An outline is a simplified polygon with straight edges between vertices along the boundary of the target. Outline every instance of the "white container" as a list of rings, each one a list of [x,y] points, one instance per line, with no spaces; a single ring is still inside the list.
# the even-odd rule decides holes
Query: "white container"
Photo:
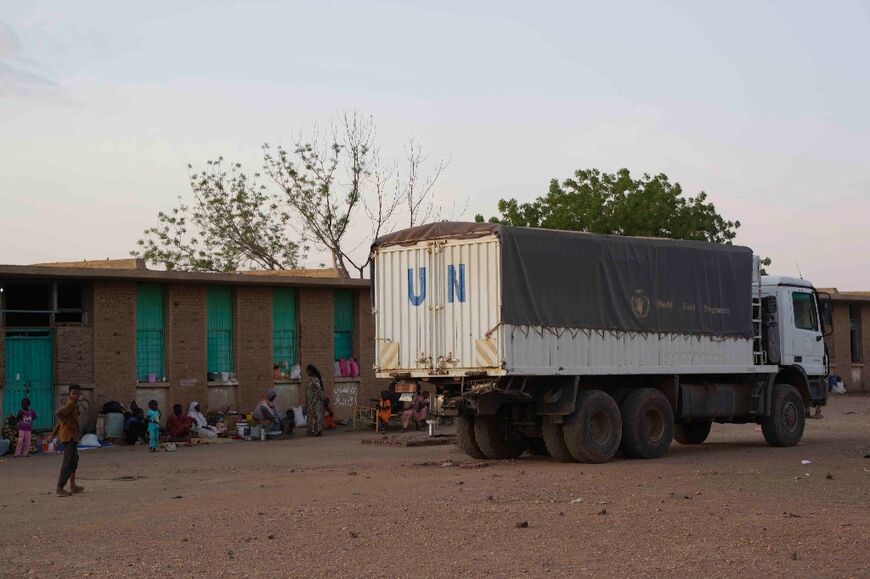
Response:
[[[512,326],[501,321],[501,241],[494,234],[481,237],[446,239],[380,247],[375,253],[374,299],[376,376],[389,379],[393,373],[408,373],[412,378],[445,377],[461,379],[471,373],[492,376],[511,375],[572,375],[712,373],[755,372],[764,369],[753,364],[752,339],[719,339],[706,336],[669,333],[647,334],[533,326]]]
[[[249,430],[249,426],[247,422],[236,422],[236,428],[239,436],[245,438],[248,434]]]

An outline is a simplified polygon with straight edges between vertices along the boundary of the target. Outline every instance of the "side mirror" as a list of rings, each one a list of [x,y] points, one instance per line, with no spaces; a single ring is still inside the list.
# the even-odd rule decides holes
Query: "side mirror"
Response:
[[[823,336],[830,336],[833,332],[833,302],[830,294],[823,292],[816,292],[819,308]]]

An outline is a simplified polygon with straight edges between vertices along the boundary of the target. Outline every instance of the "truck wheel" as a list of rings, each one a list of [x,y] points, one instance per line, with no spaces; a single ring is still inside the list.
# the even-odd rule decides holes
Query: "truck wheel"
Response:
[[[481,459],[485,459],[486,455],[482,452],[475,439],[474,430],[474,418],[471,414],[462,413],[457,417],[456,424],[457,443],[460,449],[472,458]]]
[[[684,422],[676,424],[674,430],[674,439],[681,444],[687,445],[702,444],[707,438],[711,429],[712,423],[707,421]]]
[[[805,406],[803,400],[797,390],[789,384],[777,384],[773,386],[772,401],[772,408],[771,415],[762,419],[761,424],[763,435],[769,445],[780,447],[794,446],[801,440],[805,426]]]
[[[502,406],[495,415],[476,415],[474,421],[474,434],[477,444],[484,455],[491,459],[507,459],[519,457],[527,447],[526,441],[521,439],[508,439],[506,430],[507,424],[505,410],[506,406]]]
[[[623,401],[620,410],[622,421],[622,448],[628,457],[648,459],[659,458],[667,452],[673,438],[674,420],[673,411],[666,397],[658,390],[651,388],[643,388],[630,392]]]
[[[543,439],[550,455],[556,460],[562,462],[576,462],[576,460],[567,447],[565,441],[563,429],[563,425],[546,421],[542,424],[543,432]]]
[[[537,456],[550,456],[544,440],[541,438],[533,437],[535,438],[527,438],[527,449],[529,454]]]
[[[611,459],[619,447],[622,434],[622,425],[619,409],[614,399],[605,392],[598,390],[586,390],[578,394],[575,412],[567,417],[563,425],[564,441],[571,455],[580,462],[589,463],[602,463]]]

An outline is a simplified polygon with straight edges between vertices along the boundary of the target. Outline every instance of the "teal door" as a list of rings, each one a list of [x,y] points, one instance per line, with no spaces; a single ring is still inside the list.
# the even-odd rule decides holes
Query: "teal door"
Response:
[[[54,402],[52,374],[52,340],[48,331],[21,332],[17,331],[12,335],[7,335],[5,342],[5,365],[4,416],[17,413],[20,408],[21,399],[27,396],[31,401],[31,408],[38,416],[33,428],[40,430],[52,429],[54,422]]]

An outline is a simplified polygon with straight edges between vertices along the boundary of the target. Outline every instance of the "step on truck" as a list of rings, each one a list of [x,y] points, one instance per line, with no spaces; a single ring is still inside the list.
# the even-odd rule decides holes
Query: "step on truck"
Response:
[[[602,235],[474,223],[443,222],[399,231],[377,239],[372,248],[373,313],[375,318],[376,375],[401,384],[410,383],[437,394],[441,415],[455,416],[459,446],[472,458],[509,459],[524,453],[548,454],[558,461],[606,462],[620,449],[627,457],[656,458],[664,455],[674,439],[683,444],[703,444],[713,423],[759,423],[765,440],[772,446],[795,446],[802,438],[808,409],[826,404],[828,364],[823,335],[828,302],[804,279],[760,275],[759,260],[747,247],[692,241]]]

